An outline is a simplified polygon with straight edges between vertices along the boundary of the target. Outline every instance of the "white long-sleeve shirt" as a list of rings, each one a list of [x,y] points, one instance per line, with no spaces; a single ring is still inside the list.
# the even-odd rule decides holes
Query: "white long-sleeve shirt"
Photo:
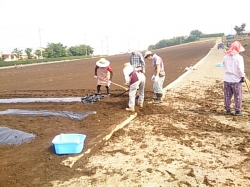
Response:
[[[134,67],[131,65],[132,66],[128,66],[124,67],[123,71],[125,78],[126,83],[129,84],[130,82],[130,74],[134,71]]]
[[[225,70],[224,81],[229,82],[235,83],[236,82],[240,82],[241,78],[241,77],[245,77],[244,66],[244,61],[243,57],[239,54],[234,54],[236,55],[228,55],[224,56],[223,61],[224,68]]]

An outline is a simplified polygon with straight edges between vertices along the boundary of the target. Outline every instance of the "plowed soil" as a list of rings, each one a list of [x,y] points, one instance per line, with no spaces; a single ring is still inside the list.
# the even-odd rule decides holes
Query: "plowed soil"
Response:
[[[57,117],[26,116],[10,115],[0,115],[1,126],[7,127],[35,134],[36,139],[18,146],[0,145],[0,187],[15,186],[52,186],[51,181],[66,181],[73,177],[91,174],[75,169],[82,168],[85,172],[84,165],[88,162],[88,158],[102,147],[105,142],[98,142],[118,124],[129,118],[131,114],[125,111],[128,101],[128,93],[123,93],[124,89],[113,84],[111,87],[111,94],[109,98],[105,98],[92,104],[84,104],[80,102],[68,103],[22,103],[0,104],[0,110],[15,109],[64,111],[80,112],[91,111],[98,112],[78,121],[74,121],[67,118]],[[0,98],[7,98],[74,97],[82,97],[96,92],[96,79],[94,79],[94,69],[97,58],[73,61],[29,66],[20,66],[16,68],[0,69]],[[166,75],[165,86],[169,84],[185,72],[185,68],[195,65],[199,61],[205,56],[215,44],[214,40],[206,41],[162,49],[155,51],[164,60]],[[70,155],[65,155],[59,156],[55,154],[51,142],[54,137],[61,133],[81,133],[87,135],[84,150],[92,149],[91,153],[79,159],[73,167],[67,167],[61,164]],[[129,60],[129,54],[125,54],[106,57],[111,63],[114,73],[113,81],[118,84],[123,85],[124,81],[124,77],[122,72],[123,64]],[[144,109],[136,108],[139,117],[150,115],[160,116],[167,113],[171,115],[175,115],[171,108],[151,104],[146,102]],[[150,101],[153,96],[151,77],[153,72],[150,62],[146,60],[146,101]],[[246,73],[250,74],[249,49],[244,55],[246,66]],[[178,133],[173,128],[167,135],[178,138],[182,132]],[[160,127],[153,130],[158,132],[167,127]],[[181,118],[184,120],[190,116],[184,114]],[[130,132],[138,135],[138,129]],[[101,92],[105,93],[103,86]],[[96,171],[91,171],[93,175]]]

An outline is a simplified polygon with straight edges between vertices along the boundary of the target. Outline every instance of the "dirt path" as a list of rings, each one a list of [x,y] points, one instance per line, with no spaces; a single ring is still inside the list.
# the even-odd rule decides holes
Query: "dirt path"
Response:
[[[82,176],[74,177],[67,181],[62,182],[58,181],[53,182],[54,186],[117,186],[121,187],[126,186],[148,186],[152,187],[157,186],[249,186],[250,175],[250,96],[244,85],[244,97],[243,105],[244,116],[224,116],[222,86],[223,68],[215,66],[221,61],[224,54],[223,50],[218,50],[214,48],[210,52],[206,59],[197,66],[197,70],[190,71],[186,77],[177,83],[165,94],[165,102],[158,107],[164,112],[158,114],[150,115],[151,104],[146,105],[146,109],[150,112],[146,115],[140,116],[123,129],[116,133],[114,135],[99,152],[90,158],[88,164],[83,167],[78,165],[78,170],[82,171]]]

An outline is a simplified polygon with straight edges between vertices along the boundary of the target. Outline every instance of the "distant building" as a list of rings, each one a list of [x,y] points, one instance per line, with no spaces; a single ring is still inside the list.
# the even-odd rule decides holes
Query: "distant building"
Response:
[[[16,55],[11,54],[7,53],[2,53],[2,57],[4,60],[5,61],[17,61],[18,60],[16,56]]]
[[[246,31],[242,31],[242,35],[246,36],[250,36],[250,30]]]
[[[0,54],[4,60],[5,61],[18,61],[16,60],[23,59],[28,59],[28,56],[26,54],[22,54],[19,59],[17,57],[15,54],[7,53],[0,53]],[[40,58],[36,55],[34,54],[30,54],[32,55],[32,59],[38,59]]]

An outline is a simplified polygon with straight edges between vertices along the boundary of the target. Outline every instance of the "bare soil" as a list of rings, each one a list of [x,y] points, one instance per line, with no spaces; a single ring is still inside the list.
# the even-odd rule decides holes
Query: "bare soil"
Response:
[[[104,152],[106,141],[100,141],[105,135],[110,133],[114,128],[118,124],[129,118],[131,114],[125,111],[128,101],[128,94],[124,92],[122,88],[112,85],[111,90],[111,96],[92,104],[84,104],[80,102],[68,103],[24,103],[0,104],[0,110],[13,109],[47,110],[80,112],[91,111],[96,111],[96,115],[90,115],[82,120],[78,121],[73,121],[67,118],[55,117],[0,115],[1,126],[5,126],[11,128],[33,133],[37,136],[36,139],[18,146],[0,145],[0,186],[52,186],[55,181],[66,182],[73,178],[78,178],[82,176],[91,176],[97,173],[96,166],[85,167],[93,155]],[[21,67],[0,70],[0,98],[61,97],[81,97],[95,93],[96,85],[96,79],[93,79],[95,63],[98,59],[93,58],[91,59],[47,64],[43,65]],[[196,97],[188,98],[187,95],[181,97],[177,94],[173,97],[169,96],[167,99],[171,105],[155,105],[145,102],[145,106],[142,110],[136,107],[139,122],[143,122],[142,126],[129,129],[121,130],[115,133],[112,138],[115,141],[127,133],[139,138],[133,139],[134,143],[139,142],[146,137],[143,133],[143,125],[148,126],[153,123],[154,127],[151,132],[159,136],[159,133],[164,135],[164,138],[159,137],[158,141],[166,141],[166,136],[181,141],[183,145],[188,145],[191,147],[196,143],[203,147],[203,143],[199,140],[185,141],[185,136],[190,133],[184,132],[177,127],[171,126],[171,119],[184,122],[188,121],[199,122],[188,128],[200,128],[207,117],[206,112],[210,111],[219,112],[221,116],[223,111],[218,111],[210,103],[211,99],[222,100],[221,85],[220,86],[215,85],[219,93],[212,92],[207,88],[206,97],[199,103],[199,107],[203,109],[199,116],[194,116],[182,113],[179,107],[174,106],[174,103],[180,100],[187,100],[186,102],[192,103]],[[163,60],[165,64],[166,76],[165,86],[169,84],[185,72],[185,68],[193,66],[205,56],[215,44],[215,41],[202,41],[204,42],[195,43],[162,49],[155,51]],[[54,152],[51,142],[54,137],[61,133],[82,133],[87,135],[84,151],[91,149],[91,153],[84,156],[77,160],[72,167],[66,167],[61,163],[73,155],[68,155],[58,156]],[[222,135],[229,136],[233,128],[233,133],[239,138],[245,137],[245,143],[237,145],[237,149],[245,154],[244,161],[240,164],[249,164],[249,154],[250,144],[249,133],[243,132],[239,129],[219,124],[214,126],[206,125],[200,129],[200,133],[204,133],[208,131],[219,131]],[[111,63],[114,73],[113,82],[123,85],[124,81],[124,77],[122,73],[123,64],[129,60],[129,54],[125,54],[106,57]],[[146,101],[150,101],[153,95],[152,90],[152,83],[149,81],[153,71],[150,62],[146,61],[146,75],[147,79],[146,88]],[[250,75],[250,46],[248,41],[248,46],[243,46],[247,49],[244,55],[247,75]],[[124,145],[120,149],[106,150],[114,155],[118,152],[127,155],[134,154],[126,150],[129,145]],[[121,171],[115,169],[102,174],[108,176],[122,173]],[[162,123],[157,123],[153,122],[155,118],[161,118]],[[149,174],[155,170],[149,167],[145,169]],[[147,149],[147,144],[143,145],[141,143],[139,149]],[[93,181],[98,180],[94,177],[88,186],[94,186]],[[169,156],[166,162],[172,162],[173,157]],[[185,89],[187,93],[198,90],[189,89]],[[210,181],[204,179],[205,183],[210,184]],[[194,175],[189,167],[190,171],[190,176]],[[123,175],[124,179],[131,177]],[[136,184],[143,184],[138,180]],[[80,183],[73,183],[80,187]],[[224,147],[224,149],[229,149],[232,147]],[[105,93],[104,87],[101,92]],[[174,174],[171,179],[175,179]],[[196,109],[189,108],[191,111]],[[250,118],[242,118],[247,120]],[[106,182],[102,184],[110,184]]]

